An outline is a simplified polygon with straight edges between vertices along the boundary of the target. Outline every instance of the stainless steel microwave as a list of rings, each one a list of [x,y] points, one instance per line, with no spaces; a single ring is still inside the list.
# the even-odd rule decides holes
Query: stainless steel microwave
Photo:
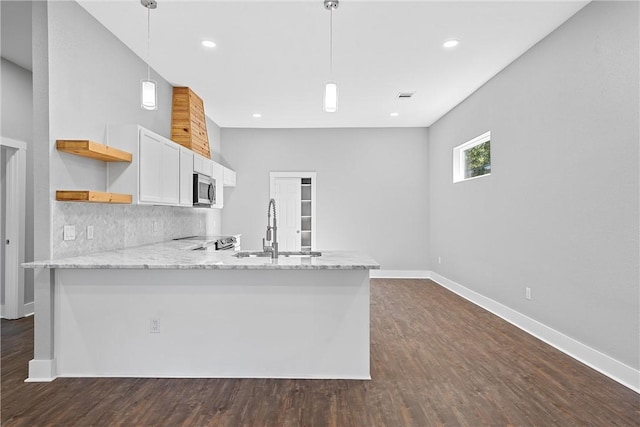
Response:
[[[216,203],[216,180],[203,174],[195,173],[193,175],[193,205],[201,207],[210,207]]]

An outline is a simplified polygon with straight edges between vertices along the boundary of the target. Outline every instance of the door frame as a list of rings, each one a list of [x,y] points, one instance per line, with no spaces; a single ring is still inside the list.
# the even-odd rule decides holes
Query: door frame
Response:
[[[6,170],[6,198],[0,197],[0,212],[6,200],[5,233],[5,241],[0,242],[4,246],[5,268],[4,274],[5,282],[5,299],[1,317],[9,319],[16,319],[24,316],[24,298],[25,276],[24,270],[19,265],[24,262],[25,250],[25,223],[26,183],[26,143],[8,138],[0,137],[0,149],[7,153]]]
[[[270,198],[275,198],[275,182],[277,178],[311,178],[311,246],[312,250],[316,250],[316,208],[317,204],[316,193],[317,173],[309,171],[273,171],[269,173],[270,179]]]

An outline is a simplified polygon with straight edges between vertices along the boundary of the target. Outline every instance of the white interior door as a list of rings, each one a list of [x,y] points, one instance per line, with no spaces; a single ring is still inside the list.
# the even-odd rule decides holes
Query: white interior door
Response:
[[[275,183],[275,192],[274,197],[276,201],[279,251],[299,251],[301,247],[301,191],[300,178],[276,178]]]
[[[1,244],[3,249],[0,253],[2,260],[0,274],[2,291],[4,296],[2,317],[14,319],[24,316],[24,270],[20,267],[20,263],[24,262],[25,234],[25,192],[26,170],[26,144],[5,138],[0,139],[2,178],[0,195],[1,229]]]

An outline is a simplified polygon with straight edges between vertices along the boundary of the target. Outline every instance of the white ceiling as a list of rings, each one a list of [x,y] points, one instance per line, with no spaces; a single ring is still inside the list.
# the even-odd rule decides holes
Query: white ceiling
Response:
[[[524,52],[559,26],[589,1],[388,1],[342,0],[333,17],[333,76],[329,69],[330,14],[323,6],[323,0],[271,1],[220,1],[158,0],[158,8],[151,11],[151,66],[173,85],[190,87],[204,99],[206,114],[222,127],[360,127],[429,126]],[[82,6],[137,54],[146,61],[146,10],[138,0],[78,0]],[[324,82],[335,80],[339,86],[339,111],[333,114],[322,112]],[[453,49],[444,49],[441,43],[450,38],[460,39],[460,45]],[[215,49],[207,50],[199,44],[204,38],[217,42]],[[416,92],[412,99],[400,100],[395,97],[401,91]],[[251,116],[257,111],[263,115],[258,119]],[[389,117],[392,112],[400,113],[398,117]]]

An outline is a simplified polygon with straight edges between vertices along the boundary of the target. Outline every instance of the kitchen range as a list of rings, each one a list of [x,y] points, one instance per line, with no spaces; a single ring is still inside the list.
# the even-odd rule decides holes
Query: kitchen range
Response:
[[[240,235],[239,235],[227,236],[191,236],[174,239],[175,240],[188,240],[202,242],[199,246],[192,250],[205,250],[209,251],[224,250],[241,250],[240,241]]]

